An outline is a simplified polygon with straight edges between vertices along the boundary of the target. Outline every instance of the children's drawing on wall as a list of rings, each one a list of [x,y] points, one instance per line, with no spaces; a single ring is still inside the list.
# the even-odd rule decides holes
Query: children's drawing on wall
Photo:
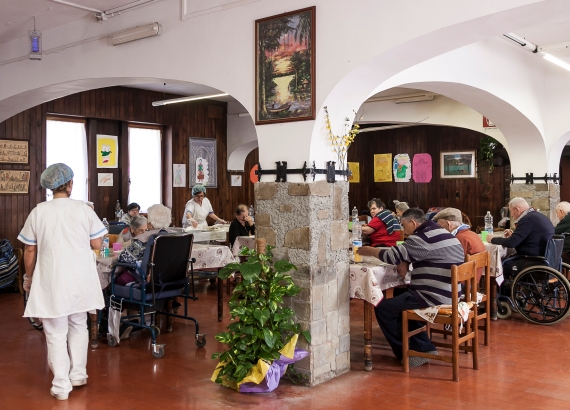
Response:
[[[413,180],[417,183],[429,183],[432,178],[432,159],[430,154],[424,153],[419,154],[415,154],[413,158],[413,169],[414,167]]]
[[[185,171],[186,165],[184,164],[173,164],[173,187],[185,187],[186,185],[186,169]]]
[[[198,157],[196,161],[196,181],[194,182],[204,185],[208,184],[209,178],[208,160],[204,158],[200,157]]]
[[[411,162],[408,154],[397,154],[394,158],[393,165],[394,182],[409,182],[411,178]]]
[[[392,174],[391,170],[392,158],[392,154],[374,154],[374,182],[392,182]]]

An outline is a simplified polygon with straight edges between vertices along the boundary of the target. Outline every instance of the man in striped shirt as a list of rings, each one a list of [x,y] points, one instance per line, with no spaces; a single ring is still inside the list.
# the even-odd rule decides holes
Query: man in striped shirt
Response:
[[[361,255],[377,257],[388,264],[397,265],[399,274],[404,277],[411,263],[413,268],[409,288],[401,294],[390,299],[383,299],[375,309],[377,321],[398,360],[402,360],[402,311],[444,304],[451,304],[451,266],[462,264],[464,260],[463,248],[458,239],[442,228],[435,222],[427,220],[423,211],[415,207],[404,212],[401,218],[401,223],[408,238],[403,244],[387,249],[380,249],[369,247],[363,247],[358,250]],[[425,331],[410,338],[409,346],[411,350],[436,354],[438,353]],[[429,361],[429,359],[417,357],[410,357],[410,366],[418,366]],[[410,331],[420,328],[424,324],[416,321],[409,321],[409,327]]]

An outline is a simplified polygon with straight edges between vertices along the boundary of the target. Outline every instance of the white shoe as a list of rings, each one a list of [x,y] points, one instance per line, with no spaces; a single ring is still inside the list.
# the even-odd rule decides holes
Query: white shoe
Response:
[[[50,388],[50,394],[55,398],[61,401],[68,400],[68,398],[69,394],[58,394],[54,393]]]
[[[71,380],[71,385],[74,387],[78,387],[83,386],[87,384],[87,379],[85,378],[86,379],[76,380]]]

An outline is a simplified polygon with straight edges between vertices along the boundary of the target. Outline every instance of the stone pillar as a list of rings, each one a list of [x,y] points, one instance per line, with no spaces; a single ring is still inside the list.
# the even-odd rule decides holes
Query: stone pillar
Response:
[[[309,350],[309,356],[295,365],[295,369],[308,375],[310,386],[315,385],[344,373],[350,369],[349,269],[347,248],[349,244],[348,221],[348,182],[338,182],[331,184],[324,181],[309,183],[287,183],[261,182],[255,184],[257,236],[266,238],[268,244],[276,247],[273,252],[276,260],[286,258],[299,268],[290,274],[302,291],[286,303],[296,312],[297,320],[304,330],[309,330],[313,339],[309,346],[301,336],[298,347]]]
[[[548,217],[549,217],[553,224],[558,224],[558,219],[555,210],[556,205],[560,202],[560,186],[557,184],[548,183],[550,184],[541,183],[543,184],[510,184],[510,198],[521,197],[527,200],[530,205]]]

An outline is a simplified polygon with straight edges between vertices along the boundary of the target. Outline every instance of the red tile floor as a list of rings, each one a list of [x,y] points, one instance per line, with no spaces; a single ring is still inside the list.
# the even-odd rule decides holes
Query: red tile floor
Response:
[[[241,394],[209,381],[215,365],[209,356],[222,348],[213,337],[230,322],[227,313],[222,324],[216,321],[216,290],[214,285],[205,283],[199,286],[199,300],[190,304],[204,332],[209,334],[206,348],[196,349],[193,337],[194,325],[177,322],[173,333],[160,335],[159,341],[166,344],[166,353],[163,359],[153,359],[150,354],[148,333],[139,331],[113,349],[102,340],[98,349],[89,351],[88,366],[88,385],[74,390],[66,402],[58,402],[49,395],[51,375],[46,362],[46,346],[43,333],[35,330],[21,317],[23,302],[20,295],[1,293],[0,298],[2,345],[0,352],[0,409],[122,409],[267,409],[409,409],[570,409],[570,319],[553,326],[540,326],[528,324],[518,317],[492,323],[492,346],[480,348],[480,371],[470,369],[470,355],[461,354],[460,383],[452,383],[450,366],[441,362],[425,365],[411,370],[411,374],[404,374],[400,365],[392,355],[378,327],[374,325],[373,342],[373,372],[363,371],[363,352],[362,301],[351,301],[351,372],[313,388],[295,385],[285,380],[274,393],[251,395]]]

